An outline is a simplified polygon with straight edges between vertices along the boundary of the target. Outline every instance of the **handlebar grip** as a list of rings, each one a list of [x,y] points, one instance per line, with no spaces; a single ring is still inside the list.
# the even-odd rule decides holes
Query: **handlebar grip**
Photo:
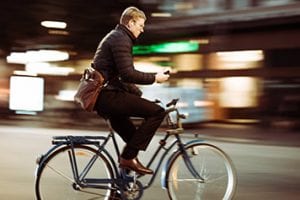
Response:
[[[173,99],[172,101],[165,105],[168,107],[170,107],[172,105],[176,105],[179,99]]]
[[[170,75],[170,71],[168,70],[163,73],[166,75]]]
[[[156,99],[155,98],[154,103],[158,104],[162,102],[158,99]]]

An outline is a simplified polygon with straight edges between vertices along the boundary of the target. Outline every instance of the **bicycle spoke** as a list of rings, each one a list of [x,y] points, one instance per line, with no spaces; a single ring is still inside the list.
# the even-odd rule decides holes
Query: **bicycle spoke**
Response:
[[[50,155],[41,166],[42,167],[38,173],[36,183],[36,194],[38,200],[74,199],[79,200],[104,200],[113,199],[115,189],[112,188],[112,183],[108,182],[103,182],[103,187],[98,187],[98,183],[94,184],[84,180],[89,179],[93,179],[102,181],[105,180],[109,180],[113,177],[113,173],[109,163],[104,156],[91,147],[85,146],[78,146],[74,147],[74,152],[71,156],[77,157],[71,159],[76,160],[76,170],[82,173],[82,178],[86,178],[79,182],[74,179],[74,170],[70,165],[69,152],[71,147],[67,146],[58,150]]]
[[[223,179],[226,180],[227,178],[227,176],[225,175],[211,179],[206,179],[206,181],[204,182],[209,183],[213,183]]]
[[[170,182],[174,181],[181,182],[200,182],[201,184],[202,180],[200,179],[185,178],[184,179],[182,178],[180,179],[176,179],[170,180]]]
[[[48,164],[45,166],[51,169],[51,170],[62,177],[68,181],[72,183],[74,183],[73,179],[67,176],[62,172],[58,170],[55,169]]]
[[[199,184],[198,182],[197,187],[194,197],[195,196],[194,200],[201,200],[202,199],[201,195],[204,187],[203,188],[203,184]]]
[[[199,142],[186,147],[186,152],[189,152],[189,161],[185,160],[184,154],[178,151],[172,160],[171,165],[167,173],[168,175],[168,193],[171,199],[179,200],[184,199],[198,200],[203,199],[232,199],[236,186],[236,174],[229,158],[223,151],[212,145],[206,144]],[[198,174],[203,180],[199,179]]]
[[[105,195],[93,192],[87,191],[80,189],[79,191],[83,193],[91,194],[96,195],[100,197],[100,196],[103,197],[107,197],[107,195]],[[96,198],[95,196],[94,198]]]

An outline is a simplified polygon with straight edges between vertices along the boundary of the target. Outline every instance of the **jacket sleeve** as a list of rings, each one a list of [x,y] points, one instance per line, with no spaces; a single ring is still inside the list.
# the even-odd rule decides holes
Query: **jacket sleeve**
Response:
[[[123,83],[123,86],[126,91],[132,94],[134,94],[138,96],[142,96],[143,93],[142,92],[135,84],[129,83]]]
[[[137,84],[152,84],[155,80],[155,73],[146,73],[139,71],[135,69],[133,64],[132,47],[132,42],[127,39],[128,38],[121,37],[117,39],[116,39],[114,43],[111,47],[112,52],[114,59],[116,67],[119,73],[121,79],[125,82]]]

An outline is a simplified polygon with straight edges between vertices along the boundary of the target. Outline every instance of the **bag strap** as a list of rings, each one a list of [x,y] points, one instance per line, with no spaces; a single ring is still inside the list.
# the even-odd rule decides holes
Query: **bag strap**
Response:
[[[117,76],[115,76],[107,80],[103,85],[103,87],[106,87],[109,83],[110,82],[114,80],[115,79],[119,79],[119,78],[118,74]],[[90,68],[91,68],[96,71],[98,71],[95,67],[94,63],[92,61]],[[100,72],[99,72],[99,73],[103,74]]]

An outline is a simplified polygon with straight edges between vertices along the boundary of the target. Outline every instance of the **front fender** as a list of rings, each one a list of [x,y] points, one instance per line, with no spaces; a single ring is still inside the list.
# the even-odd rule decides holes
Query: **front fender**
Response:
[[[173,152],[171,156],[170,156],[165,164],[162,169],[161,176],[161,185],[163,189],[168,189],[168,183],[167,185],[168,177],[168,173],[171,166],[171,163],[173,163],[173,160],[178,156],[176,155],[180,154],[180,150],[179,152],[178,149],[174,152]],[[192,140],[184,144],[185,149],[186,148],[195,143],[203,142],[203,140]]]

